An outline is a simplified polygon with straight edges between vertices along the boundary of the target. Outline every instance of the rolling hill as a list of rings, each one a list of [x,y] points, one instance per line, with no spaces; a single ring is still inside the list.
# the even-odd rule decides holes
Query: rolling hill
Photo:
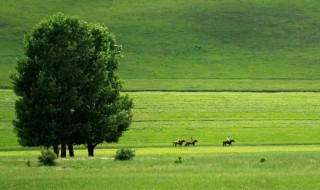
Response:
[[[281,0],[223,0],[200,0],[196,1],[184,0],[145,1],[141,0],[131,1],[100,0],[90,1],[86,0],[28,1],[7,0],[0,3],[0,87],[6,88],[11,86],[8,76],[14,69],[16,58],[23,56],[23,36],[31,30],[41,20],[58,12],[79,17],[90,22],[104,23],[117,37],[119,43],[123,45],[124,55],[119,71],[120,75],[124,80],[124,90],[173,90],[188,91],[192,90],[221,91],[320,91],[320,59],[319,55],[320,45],[319,26],[320,12],[320,2],[316,0],[295,0],[291,1]]]

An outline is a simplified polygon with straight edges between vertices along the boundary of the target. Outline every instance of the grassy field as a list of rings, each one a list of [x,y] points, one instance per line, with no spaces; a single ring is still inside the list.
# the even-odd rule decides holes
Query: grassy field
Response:
[[[48,167],[38,166],[37,157],[40,153],[39,149],[24,149],[19,146],[12,129],[11,121],[14,117],[14,102],[16,98],[11,90],[0,90],[0,177],[0,189],[145,189],[187,189],[192,188],[205,189],[317,189],[320,184],[319,158],[320,154],[319,128],[320,124],[319,115],[320,110],[319,93],[299,93],[199,92],[132,92],[128,94],[134,99],[134,114],[133,123],[130,129],[126,131],[118,144],[104,144],[95,149],[95,158],[88,158],[86,151],[82,145],[75,148],[76,158],[58,159],[56,166]],[[127,162],[114,162],[113,158],[118,147],[131,147],[136,153],[134,160]],[[179,137],[188,139],[192,136],[200,141],[195,147],[173,147],[171,143]],[[234,147],[222,147],[220,142],[228,136],[236,140]],[[175,163],[178,157],[182,157],[182,164]],[[265,158],[267,162],[261,163],[261,158]]]
[[[296,79],[292,80],[268,79],[206,79],[124,79],[124,89],[127,91],[178,91],[182,92],[203,91],[213,91],[217,92],[221,91],[228,92],[307,92],[305,91],[314,92],[320,92],[320,84],[319,80],[307,79],[308,80]]]
[[[320,2],[316,0],[295,0],[291,1],[283,0],[266,0],[262,1],[250,0],[241,1],[235,0],[220,1],[216,0],[211,1],[203,0],[194,1],[188,0],[138,1],[113,1],[97,0],[93,1],[83,0],[31,1],[6,0],[0,2],[0,88],[11,86],[8,76],[13,69],[17,57],[23,56],[23,50],[22,37],[28,32],[41,20],[57,12],[78,16],[86,21],[103,23],[107,25],[111,31],[115,33],[124,50],[124,58],[120,67],[120,74],[124,79],[126,90],[176,90],[243,91],[319,91],[320,77],[320,69],[319,58],[320,42],[318,21],[320,17]]]
[[[199,140],[199,146],[221,146],[221,142],[228,136],[236,140],[236,145],[251,145],[308,144],[319,144],[320,134],[318,133],[320,125],[319,113],[320,113],[320,93],[258,93],[198,92],[191,93],[175,92],[132,92],[128,94],[134,99],[133,120],[132,126],[126,131],[118,144],[103,145],[102,147],[165,147],[172,146],[172,142],[180,137],[187,140],[191,137],[195,138]],[[18,149],[19,147],[12,129],[11,121],[14,117],[14,101],[16,98],[11,90],[1,90],[0,95],[2,98],[0,104],[0,124],[1,128],[0,139],[0,149]]]
[[[320,0],[262,0],[210,0],[164,0],[160,1],[152,0],[119,1],[107,0],[48,0],[36,1],[0,0],[0,177],[0,189],[167,189],[289,189],[318,189],[320,185],[320,139],[320,62],[319,55],[320,45],[319,26],[320,12]],[[103,144],[96,148],[94,158],[88,158],[84,145],[77,146],[75,150],[75,158],[58,159],[56,166],[49,167],[39,166],[36,159],[40,152],[38,148],[24,148],[19,145],[13,130],[12,121],[15,117],[14,110],[15,95],[12,90],[3,90],[12,87],[8,75],[13,71],[18,58],[23,57],[23,36],[43,19],[58,12],[73,15],[90,22],[104,23],[116,36],[119,43],[123,45],[124,57],[118,71],[124,82],[124,88],[134,100],[133,123],[120,139],[119,143]],[[136,151],[136,157],[130,162],[113,161],[116,150],[121,147],[129,147]],[[195,147],[173,147],[171,143],[179,138],[189,140],[191,136],[199,141]],[[222,142],[228,136],[236,141],[232,147],[222,147]],[[175,163],[178,157],[182,157],[182,164]],[[261,158],[265,158],[267,162],[261,163]]]
[[[224,148],[220,147],[170,148],[137,148],[134,160],[127,162],[114,162],[113,157],[116,150],[110,149],[98,150],[95,158],[84,157],[85,151],[78,151],[80,155],[72,159],[59,159],[57,165],[52,167],[39,167],[36,158],[40,151],[31,151],[23,152],[19,151],[1,152],[0,157],[0,189],[7,189],[128,189],[188,189],[192,188],[199,189],[288,189],[317,189],[320,184],[319,179],[320,175],[319,166],[320,146],[269,146],[267,147],[240,147]],[[180,156],[183,162],[179,164],[174,162]],[[265,158],[267,162],[261,163],[261,158]],[[29,160],[30,166],[26,165]]]

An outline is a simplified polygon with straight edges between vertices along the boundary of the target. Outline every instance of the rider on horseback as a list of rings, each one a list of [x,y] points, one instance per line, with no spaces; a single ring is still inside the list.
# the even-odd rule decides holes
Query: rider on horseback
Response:
[[[230,139],[231,138],[227,137],[227,140],[230,144]]]

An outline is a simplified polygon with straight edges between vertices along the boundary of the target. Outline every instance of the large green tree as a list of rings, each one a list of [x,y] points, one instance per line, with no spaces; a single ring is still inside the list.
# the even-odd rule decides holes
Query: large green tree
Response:
[[[103,25],[84,22],[75,17],[67,17],[60,13],[42,21],[24,38],[25,50],[25,57],[18,62],[17,70],[18,74],[12,76],[15,92],[19,98],[16,102],[16,111],[17,119],[13,121],[15,130],[19,139],[20,144],[24,146],[54,146],[56,151],[58,145],[61,144],[61,157],[65,156],[66,144],[72,153],[74,144],[85,144],[88,148],[89,155],[93,157],[93,150],[96,145],[104,141],[111,142],[117,141],[123,131],[127,129],[131,121],[131,116],[132,101],[125,95],[120,95],[121,83],[115,72],[118,66],[121,55],[121,48],[116,43],[114,35],[108,32],[107,28]]]
[[[91,75],[83,81],[83,85],[81,85],[81,97],[83,102],[80,108],[74,111],[76,119],[81,127],[78,134],[76,136],[87,145],[89,156],[94,156],[94,148],[99,144],[105,141],[108,142],[117,142],[123,131],[124,131],[129,127],[132,118],[131,109],[133,105],[132,102],[127,95],[121,96],[120,93],[122,87],[121,82],[115,72],[118,68],[119,62],[121,55],[121,46],[117,45],[114,35],[110,34],[107,29],[107,28],[101,25],[90,25],[91,30],[90,31],[93,38],[94,51],[91,64],[86,65],[85,73],[95,73],[95,75]]]

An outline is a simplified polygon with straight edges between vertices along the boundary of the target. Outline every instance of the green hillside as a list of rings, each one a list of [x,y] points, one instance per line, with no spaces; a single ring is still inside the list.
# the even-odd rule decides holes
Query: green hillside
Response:
[[[40,20],[58,12],[77,16],[86,21],[104,23],[109,27],[110,31],[116,34],[119,43],[123,45],[124,55],[120,69],[120,74],[124,81],[126,90],[222,90],[257,91],[269,90],[274,91],[320,91],[320,59],[319,55],[320,45],[319,25],[320,13],[320,1],[316,0],[265,0],[261,1],[253,0],[211,0],[199,0],[195,1],[187,0],[164,0],[160,1],[152,0],[145,1],[141,0],[130,1],[126,0],[117,1],[107,0],[60,0],[54,1],[48,0],[38,1],[32,0],[26,1],[6,0],[0,2],[0,87],[11,86],[8,77],[10,71],[14,70],[14,66],[17,57],[23,56],[23,35],[30,31]]]

